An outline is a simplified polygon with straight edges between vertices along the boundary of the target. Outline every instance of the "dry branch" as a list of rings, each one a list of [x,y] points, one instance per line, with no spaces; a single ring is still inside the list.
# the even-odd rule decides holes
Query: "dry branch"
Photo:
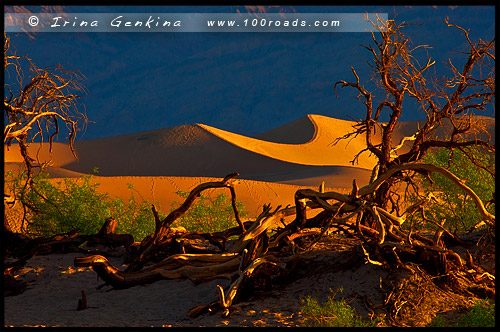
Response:
[[[155,217],[156,222],[155,233],[150,237],[146,237],[141,244],[141,250],[131,264],[127,267],[127,272],[132,271],[139,271],[156,253],[160,247],[164,247],[170,244],[172,239],[170,235],[170,226],[181,216],[185,213],[204,190],[215,188],[230,188],[232,195],[232,201],[235,201],[234,190],[229,181],[239,175],[238,173],[231,173],[225,177],[222,181],[217,181],[202,183],[193,189],[180,207],[172,211],[159,223],[156,215]],[[239,218],[239,213],[234,205],[234,212],[241,230],[245,229],[244,225]],[[153,209],[153,214],[155,214],[155,209]]]
[[[226,182],[238,176],[238,173],[233,173],[228,175],[221,181],[207,182],[199,185],[192,190],[181,206],[171,212],[165,219],[161,221],[158,232],[154,235],[154,241],[156,244],[161,241],[163,237],[167,235],[170,225],[182,215],[186,212],[200,194],[204,190],[212,188],[222,188],[220,187],[232,188],[232,186]],[[237,220],[239,220],[240,226],[243,230],[244,228],[238,215]],[[235,209],[236,214],[238,209]]]
[[[38,69],[29,57],[15,55],[11,49],[11,37],[4,33],[4,59],[6,78],[4,89],[10,94],[4,98],[4,118],[6,122],[4,129],[4,142],[8,148],[15,139],[19,144],[20,152],[26,166],[28,182],[31,178],[34,159],[29,153],[28,146],[38,136],[44,144],[44,134],[48,137],[49,148],[51,152],[54,138],[59,134],[61,121],[65,125],[68,131],[69,146],[75,158],[77,157],[73,145],[76,136],[77,126],[87,121],[85,115],[78,110],[77,101],[81,96],[77,93],[85,93],[85,89],[81,82],[84,77],[76,71],[66,69],[59,65]],[[24,65],[28,65],[31,77],[25,78]]]
[[[135,272],[124,272],[113,266],[104,256],[98,255],[94,255],[86,257],[76,257],[74,263],[75,267],[90,267],[108,284],[116,288],[125,288],[154,282],[163,279],[169,279],[188,278],[196,282],[217,279],[220,275],[224,275],[236,271],[239,265],[239,258],[234,255],[213,257],[213,261],[218,262],[215,264],[208,264],[208,259],[203,266],[186,265],[170,270],[168,268],[171,262],[162,262],[151,267]],[[180,262],[189,262],[189,256],[184,256],[180,255],[175,258]]]

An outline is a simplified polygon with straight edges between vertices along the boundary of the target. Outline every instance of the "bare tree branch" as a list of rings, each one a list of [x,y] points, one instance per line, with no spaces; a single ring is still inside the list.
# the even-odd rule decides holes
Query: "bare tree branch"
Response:
[[[86,121],[85,114],[78,111],[77,101],[81,96],[77,93],[84,93],[85,89],[81,82],[84,77],[76,71],[68,70],[59,65],[38,69],[30,58],[13,54],[10,46],[11,38],[4,32],[4,60],[6,79],[5,87],[9,92],[9,96],[4,98],[4,112],[6,123],[4,130],[4,142],[9,147],[14,139],[18,142],[28,174],[28,182],[31,178],[34,159],[30,154],[28,146],[38,138],[43,145],[45,133],[49,142],[50,152],[55,137],[60,133],[60,122],[64,123],[68,133],[68,140],[71,151],[77,157],[73,147],[77,131],[81,125],[85,125]],[[26,78],[24,66],[28,66],[30,77]]]

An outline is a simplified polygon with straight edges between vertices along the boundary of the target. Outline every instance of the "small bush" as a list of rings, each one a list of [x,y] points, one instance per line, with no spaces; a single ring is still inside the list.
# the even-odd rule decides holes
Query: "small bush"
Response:
[[[431,201],[426,210],[426,217],[439,223],[441,220],[446,219],[445,226],[450,230],[467,231],[482,219],[476,206],[470,197],[465,195],[456,185],[442,175],[437,173],[432,173],[430,176],[434,183],[432,185],[426,178],[422,183],[425,195],[431,192],[437,198],[437,202]],[[451,155],[449,149],[441,149],[427,153],[422,160],[422,162],[439,166],[447,169],[459,178],[464,180],[466,185],[472,189],[483,202],[489,201],[493,196],[495,189],[495,183],[494,179],[485,169],[478,167],[471,162],[464,152],[456,149]],[[472,156],[484,167],[494,172],[495,166],[495,159],[494,155],[488,154],[477,147],[464,148],[467,153]],[[422,225],[421,215],[417,214],[413,218],[416,225]],[[494,214],[494,203],[487,208],[490,213]],[[429,224],[424,227],[434,229]],[[414,197],[411,201],[415,202],[418,200]]]
[[[92,175],[86,175],[76,179],[65,178],[55,184],[49,180],[49,174],[41,173],[35,176],[31,187],[24,187],[26,174],[22,173],[15,177],[12,172],[8,172],[6,178],[6,185],[23,205],[27,207],[27,213],[26,218],[27,222],[25,233],[34,236],[50,236],[75,230],[79,230],[81,234],[96,234],[107,217],[114,216],[118,221],[117,233],[131,233],[136,241],[141,241],[145,236],[154,232],[154,219],[150,209],[151,203],[144,201],[138,203],[133,194],[126,204],[120,197],[111,198],[107,193],[98,192],[99,183],[91,183]]]
[[[45,172],[34,176],[32,187],[25,187],[26,173],[15,176],[11,171],[6,174],[6,185],[21,203],[27,207],[26,219],[28,223],[24,231],[28,234],[34,236],[50,236],[80,229],[80,234],[96,234],[106,219],[111,216],[115,217],[118,221],[117,233],[128,233],[133,235],[136,241],[140,241],[146,236],[154,232],[154,219],[150,208],[152,204],[146,200],[137,201],[133,193],[126,203],[119,197],[112,198],[106,193],[98,192],[99,183],[92,183],[93,176],[88,174],[77,179],[66,178],[54,184]],[[230,201],[225,193],[220,193],[215,199],[200,195],[187,212],[176,221],[176,226],[182,226],[191,231],[210,232],[222,231],[226,229],[237,225]],[[247,216],[243,203],[237,201],[237,208],[242,218]],[[179,191],[176,193],[184,199],[188,196],[190,192]],[[129,190],[134,191],[133,185],[128,184]],[[173,202],[172,209],[177,205],[181,203]]]
[[[186,213],[176,220],[173,226],[183,226],[187,231],[200,232],[206,232],[206,233],[222,231],[238,225],[234,217],[234,212],[229,197],[223,192],[218,194],[215,198],[208,197],[202,194],[194,202]],[[244,210],[244,204],[237,200],[236,205],[241,218],[247,217],[248,212]],[[176,194],[183,198],[188,198],[189,192],[184,191],[177,191]],[[171,211],[177,208],[181,203],[174,201],[171,206]]]
[[[434,317],[427,327],[448,327],[448,323],[446,319],[444,317],[440,316],[435,316],[437,317]]]
[[[142,241],[143,238],[153,233],[154,233],[155,223],[151,208],[151,204],[148,200],[137,201],[134,195],[132,195],[126,204],[121,198],[117,197],[110,201],[112,202],[111,210],[113,214],[117,219],[119,221],[116,232],[119,233],[124,233],[133,234],[135,241]]]
[[[310,297],[301,300],[303,304],[300,309],[301,315],[305,318],[304,325],[306,327],[376,327],[376,322],[364,322],[361,317],[357,315],[354,309],[348,304],[344,298],[339,301],[335,301],[334,298],[336,294],[330,289],[333,294],[327,301],[320,305],[317,300]]]
[[[436,316],[430,323],[428,327],[495,327],[495,303],[487,300],[477,300],[475,304],[472,306],[468,312],[462,315],[455,321],[447,321],[444,317]]]
[[[479,300],[472,306],[470,311],[462,316],[455,325],[457,327],[495,327],[495,302],[490,303],[489,301],[485,300]]]

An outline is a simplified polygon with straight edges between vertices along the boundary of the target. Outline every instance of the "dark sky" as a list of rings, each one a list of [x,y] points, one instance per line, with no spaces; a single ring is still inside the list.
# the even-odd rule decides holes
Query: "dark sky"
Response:
[[[252,136],[296,119],[307,114],[319,114],[349,120],[364,116],[364,107],[354,99],[356,92],[351,89],[340,89],[339,98],[335,97],[333,86],[337,80],[353,80],[350,65],[356,69],[362,81],[370,88],[369,52],[359,45],[371,45],[371,35],[367,33],[39,33],[31,40],[25,33],[11,39],[17,54],[26,54],[40,67],[62,63],[69,68],[79,69],[86,78],[85,85],[88,91],[82,100],[90,121],[85,132],[79,132],[77,139],[86,139],[118,135],[186,124],[202,123],[241,134]],[[390,19],[415,24],[404,29],[415,45],[424,44],[431,46],[426,52],[436,61],[435,71],[438,76],[447,73],[447,59],[451,57],[458,68],[465,62],[466,41],[457,29],[446,27],[444,19],[449,16],[450,21],[470,30],[471,38],[493,39],[495,26],[494,7],[471,6],[355,7],[306,7],[296,6],[284,8],[289,11],[305,12],[387,12]],[[66,6],[63,10],[68,13],[99,12],[228,12],[245,11],[244,7],[114,7]],[[425,115],[409,102],[402,119],[407,120],[423,119]],[[483,115],[494,116],[494,110],[490,109]],[[278,12],[281,8],[270,8],[268,12]],[[33,12],[41,11],[36,7],[27,7]],[[425,62],[425,52],[418,53]]]

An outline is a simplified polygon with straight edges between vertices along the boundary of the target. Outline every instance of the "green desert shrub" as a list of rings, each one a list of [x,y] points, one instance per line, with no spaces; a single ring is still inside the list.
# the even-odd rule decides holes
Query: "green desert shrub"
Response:
[[[116,231],[118,233],[124,233],[133,234],[135,241],[140,241],[145,237],[153,233],[154,233],[154,219],[151,208],[152,203],[147,200],[142,200],[139,202],[133,194],[132,194],[127,202],[124,202],[121,198],[117,197],[111,200],[112,204],[111,210],[119,222]],[[129,184],[129,189],[133,189],[133,185]]]
[[[430,322],[429,327],[495,327],[495,304],[493,301],[483,300],[477,300],[475,304],[469,310],[454,321],[449,321],[441,316],[437,316]]]
[[[456,327],[495,327],[495,303],[487,300],[478,300],[471,308],[467,313],[460,317],[460,318],[455,324]]]
[[[92,175],[86,175],[75,179],[65,178],[55,183],[49,179],[49,174],[41,173],[33,177],[33,186],[25,187],[26,174],[22,173],[16,176],[10,171],[5,178],[6,184],[9,189],[26,208],[26,233],[33,236],[49,236],[79,229],[80,234],[96,234],[107,217],[114,216],[118,221],[117,233],[131,233],[137,242],[154,231],[154,219],[150,209],[151,204],[147,201],[137,202],[133,194],[127,202],[118,197],[112,198],[106,193],[98,192],[99,183],[92,183]]]
[[[182,226],[188,231],[203,232],[208,233],[222,231],[237,225],[230,199],[223,191],[213,198],[202,194],[200,194],[185,214],[175,221],[173,227]],[[249,214],[244,209],[244,204],[236,199],[236,205],[241,219],[244,218]],[[182,198],[188,198],[189,192],[185,191],[177,191],[176,194]],[[181,203],[174,201],[171,206],[171,211],[179,207]]]
[[[81,234],[96,234],[106,219],[111,216],[118,220],[117,233],[131,233],[136,241],[140,241],[146,236],[154,232],[154,219],[149,201],[136,199],[133,185],[129,184],[128,188],[133,192],[127,202],[119,197],[112,198],[107,193],[103,193],[98,190],[99,184],[92,181],[93,175],[85,175],[78,178],[64,178],[57,182],[51,181],[48,174],[41,173],[33,177],[33,186],[25,186],[26,174],[22,173],[16,176],[12,172],[8,172],[5,178],[7,187],[23,205],[27,207],[25,233],[34,236],[50,236],[75,230],[79,230]],[[222,193],[214,198],[200,195],[187,212],[176,221],[175,226],[182,226],[191,231],[210,232],[221,231],[237,225],[234,216],[231,203],[226,194]],[[238,210],[242,218],[247,216],[243,203],[237,201]],[[188,196],[190,192],[179,191],[176,193],[184,199]],[[181,203],[173,202],[172,209],[177,205]]]
[[[465,231],[472,227],[482,219],[477,208],[473,201],[468,195],[464,195],[463,191],[443,175],[436,173],[430,173],[433,184],[427,179],[423,179],[422,184],[425,196],[431,192],[437,199],[437,201],[431,201],[426,211],[426,217],[437,222],[446,219],[445,226],[451,230]],[[447,149],[443,148],[427,153],[422,160],[422,162],[439,166],[447,169],[456,176],[465,181],[465,184],[473,190],[483,202],[487,202],[493,197],[495,189],[495,183],[494,178],[485,168],[494,172],[495,166],[495,157],[493,154],[485,153],[481,148],[472,146],[464,149],[466,153],[474,157],[482,167],[479,167],[472,163],[465,153],[457,149],[452,153]],[[413,217],[416,225],[422,225],[422,221],[418,213]],[[489,212],[494,214],[494,203],[487,208]],[[417,201],[414,196],[412,201]]]
[[[300,309],[301,316],[305,319],[303,325],[306,327],[375,327],[377,323],[376,321],[364,321],[346,301],[343,297],[341,300],[333,300],[336,294],[330,289],[333,294],[325,302],[321,304],[315,299],[309,296],[304,299],[301,299],[302,305]],[[342,293],[342,288],[338,290]]]

